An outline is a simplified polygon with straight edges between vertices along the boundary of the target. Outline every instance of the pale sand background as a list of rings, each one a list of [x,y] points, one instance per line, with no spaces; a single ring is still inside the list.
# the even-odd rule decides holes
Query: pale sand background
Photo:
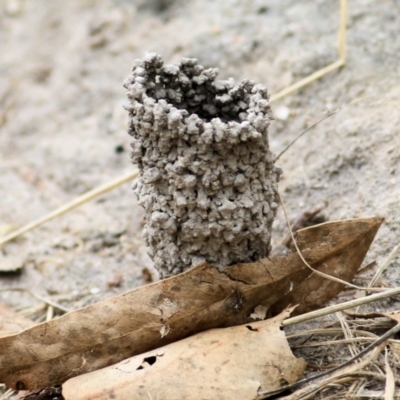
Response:
[[[126,132],[127,115],[122,106],[126,98],[122,83],[129,74],[132,62],[148,51],[158,51],[167,62],[177,62],[182,57],[195,57],[205,66],[220,67],[220,78],[251,79],[264,84],[274,93],[335,60],[339,12],[338,2],[330,0],[296,2],[292,0],[260,1],[209,0],[177,1],[3,0],[0,5],[0,114],[3,123],[0,130],[0,227],[9,224],[17,227],[52,210],[70,199],[132,169],[129,157],[129,137]],[[350,4],[348,23],[348,62],[345,68],[274,104],[272,109],[278,117],[290,112],[288,119],[274,121],[270,129],[271,150],[278,153],[305,127],[321,118],[325,111],[343,106],[342,110],[300,139],[278,162],[284,171],[280,188],[292,219],[327,202],[323,212],[328,220],[376,215],[387,218],[366,260],[381,262],[400,239],[400,62],[400,3],[395,0],[352,0]],[[152,268],[141,238],[141,211],[128,184],[34,231],[0,250],[8,260],[20,259],[26,267],[20,276],[0,276],[0,287],[27,287],[72,309],[80,307],[144,284],[142,268]],[[0,292],[0,300],[14,306],[39,304],[31,296],[19,293]],[[398,260],[384,276],[389,285],[399,285]],[[275,243],[284,233],[285,223],[280,210],[275,225]],[[109,282],[123,280],[119,288],[109,288]]]

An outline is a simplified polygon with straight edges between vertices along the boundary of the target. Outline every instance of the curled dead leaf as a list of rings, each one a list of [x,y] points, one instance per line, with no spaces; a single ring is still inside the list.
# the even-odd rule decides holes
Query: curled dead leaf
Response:
[[[179,399],[199,400],[203,399],[236,400],[254,399],[260,391],[271,390],[296,381],[303,374],[306,364],[302,358],[297,358],[292,354],[284,333],[280,328],[282,321],[290,314],[290,310],[286,310],[277,317],[264,321],[222,329],[215,329],[200,333],[180,341],[146,353],[130,358],[110,367],[73,378],[64,383],[62,391],[65,400],[104,400],[114,398],[121,400],[142,399],[174,400]]]
[[[257,306],[268,308],[271,315],[278,315],[289,304],[299,304],[296,313],[318,308],[338,293],[345,286],[316,275],[303,263],[296,252],[288,255],[246,264],[239,264],[223,268],[219,270],[205,263],[176,276],[134,290],[95,304],[11,336],[0,338],[0,381],[13,388],[21,389],[39,389],[63,383],[69,378],[108,366],[130,357],[182,339],[201,331],[218,327],[234,326],[250,320]],[[297,240],[304,256],[312,267],[350,282],[356,273],[382,221],[377,218],[362,218],[353,220],[326,223],[298,231]]]

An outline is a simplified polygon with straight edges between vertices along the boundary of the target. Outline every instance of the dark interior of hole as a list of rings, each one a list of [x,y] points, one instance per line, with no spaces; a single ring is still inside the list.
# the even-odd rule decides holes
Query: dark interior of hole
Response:
[[[141,370],[144,369],[143,363],[147,362],[150,365],[152,365],[156,363],[157,357],[155,356],[149,356],[151,357],[147,357],[143,359],[142,365],[140,365],[137,369],[137,370]]]
[[[233,98],[229,96],[228,89],[222,90],[217,90],[208,80],[203,84],[199,84],[189,79],[183,82],[179,81],[176,77],[158,75],[149,78],[150,83],[147,88],[146,94],[156,100],[164,99],[170,104],[180,110],[186,110],[190,115],[195,114],[204,121],[208,122],[215,118],[219,118],[224,122],[234,121],[241,122],[239,114],[246,113],[248,106],[249,94],[244,88]],[[242,114],[242,118],[246,116],[246,114]]]
[[[153,365],[156,361],[157,357],[155,356],[149,356],[151,357],[146,357],[144,360],[145,363],[146,361],[149,365]]]
[[[257,332],[258,330],[257,329],[252,327],[251,325],[247,325],[246,327],[248,330]]]

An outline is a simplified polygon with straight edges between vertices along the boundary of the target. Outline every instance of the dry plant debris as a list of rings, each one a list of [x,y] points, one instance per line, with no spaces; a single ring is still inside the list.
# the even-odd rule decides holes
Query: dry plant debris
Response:
[[[112,298],[39,325],[15,335],[0,339],[0,379],[10,387],[20,389],[37,389],[62,383],[68,378],[114,364],[131,356],[151,350],[207,329],[237,325],[250,320],[251,314],[257,313],[256,308],[260,305],[269,309],[270,315],[277,315],[286,308],[286,303],[299,304],[297,313],[320,307],[344,288],[344,284],[330,281],[324,282],[305,265],[296,252],[287,256],[265,259],[249,264],[240,264],[219,269],[203,264],[181,274]],[[336,277],[350,282],[356,273],[382,221],[376,218],[360,219],[326,223],[302,230],[297,233],[297,240],[304,256],[313,268],[322,269]]]
[[[359,369],[365,367],[369,362],[377,357],[385,346],[389,339],[400,331],[400,324],[396,322],[396,325],[379,337],[373,342],[360,351],[357,348],[352,341],[349,341],[349,349],[352,356],[351,358],[346,360],[343,364],[336,366],[314,376],[308,377],[289,385],[267,392],[260,393],[260,398],[266,398],[282,392],[289,389],[291,390],[303,386],[303,388],[293,395],[293,398],[302,398],[304,390],[309,396],[309,394],[319,390],[325,385],[336,379],[353,373]],[[338,315],[344,335],[347,338],[352,336],[352,332],[347,323],[340,314]],[[308,384],[313,381],[319,381],[318,383],[304,388],[304,384]],[[357,364],[355,363],[362,358],[362,361]],[[386,363],[387,356],[385,360]]]
[[[397,377],[400,370],[400,360],[398,351],[400,340],[394,338],[400,329],[399,320],[399,312],[392,313],[377,313],[376,317],[390,317],[397,325],[380,320],[370,322],[360,315],[357,319],[346,321],[339,316],[341,322],[339,327],[334,326],[298,332],[287,336],[292,349],[297,353],[296,349],[302,349],[301,355],[307,354],[304,349],[310,348],[307,358],[308,366],[315,370],[325,371],[310,376],[295,383],[288,388],[282,386],[281,390],[289,389],[295,392],[291,395],[282,397],[286,399],[292,399],[325,398],[339,399],[356,398],[378,398],[391,399],[398,398],[389,396],[393,391],[393,387],[399,384]],[[269,393],[261,393],[259,399],[268,398],[277,394],[280,390],[276,390]],[[389,368],[393,373],[395,379],[391,379],[391,373],[387,374]],[[386,332],[380,336],[376,333],[383,330]],[[345,349],[346,344],[350,349]],[[382,353],[386,345],[386,351]],[[350,358],[347,354],[353,354]],[[340,364],[332,364],[333,361]],[[329,341],[328,337],[333,337]]]
[[[138,399],[156,399],[160,400],[179,399],[199,400],[204,399],[231,399],[250,400],[255,398],[260,391],[280,388],[282,384],[295,382],[303,373],[305,366],[304,359],[294,357],[286,340],[285,334],[280,328],[282,320],[290,314],[290,310],[286,310],[273,319],[221,329],[209,330],[180,341],[123,361],[116,365],[74,378],[63,384],[63,395],[66,400],[80,400],[116,398],[122,400]]]

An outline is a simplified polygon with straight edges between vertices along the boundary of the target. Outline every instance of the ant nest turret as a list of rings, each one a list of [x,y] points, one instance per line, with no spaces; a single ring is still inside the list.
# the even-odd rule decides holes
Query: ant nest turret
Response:
[[[182,59],[179,65],[166,65],[157,53],[148,53],[144,59],[135,61],[132,74],[124,83],[130,103],[127,107],[130,116],[129,133],[133,136],[131,159],[140,168],[140,176],[134,184],[139,203],[145,209],[145,220],[144,237],[155,266],[162,277],[174,275],[204,261],[218,267],[257,260],[268,255],[270,251],[271,227],[278,206],[277,187],[280,171],[274,164],[274,158],[269,149],[267,130],[272,118],[267,89],[248,80],[237,83],[232,80],[216,80],[218,69],[204,69],[195,59]]]

